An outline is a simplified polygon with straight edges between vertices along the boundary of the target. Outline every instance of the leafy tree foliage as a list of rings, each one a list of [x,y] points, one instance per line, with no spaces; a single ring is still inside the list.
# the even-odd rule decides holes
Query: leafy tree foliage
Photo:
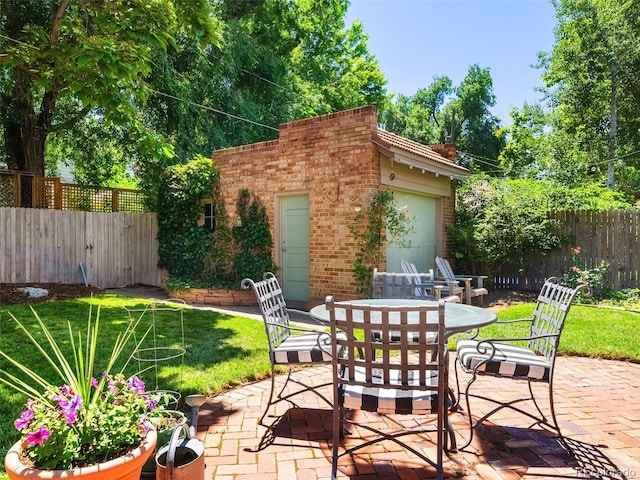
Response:
[[[411,97],[400,95],[393,106],[381,115],[381,120],[386,129],[420,142],[428,144],[449,142],[455,143],[458,149],[475,155],[463,157],[461,163],[476,170],[495,170],[497,166],[497,158],[504,144],[504,138],[496,135],[500,122],[489,110],[496,102],[493,92],[493,82],[488,69],[484,69],[476,64],[471,66],[461,84],[454,88],[451,79],[445,76],[436,76],[429,87],[419,90]],[[473,157],[484,157],[481,163]]]
[[[367,50],[366,38],[359,23],[346,28],[344,18],[349,3],[345,0],[253,0],[221,2],[216,13],[225,26],[220,49],[201,49],[193,39],[187,37],[178,39],[178,49],[158,53],[157,66],[151,78],[155,91],[148,103],[151,118],[156,128],[174,140],[178,157],[183,158],[196,154],[208,155],[216,149],[276,138],[278,124],[296,119],[371,104],[383,107],[387,99],[384,78],[374,58]]]
[[[546,146],[536,150],[536,162],[543,172],[565,182],[607,182],[611,188],[614,184],[631,195],[638,191],[640,185],[637,170],[640,165],[640,156],[633,154],[640,149],[640,91],[637,80],[640,70],[640,51],[638,47],[640,27],[640,4],[634,1],[602,0],[554,0],[557,18],[556,41],[551,52],[541,54],[539,66],[544,68],[543,78],[547,87],[548,110],[545,125]],[[512,167],[531,163],[524,154],[535,151],[525,146],[522,123],[506,137],[511,145],[502,160]],[[516,123],[521,112],[514,112]]]
[[[168,0],[115,0],[107,2],[61,0],[57,2],[43,2],[39,0],[0,0],[0,26],[5,34],[0,40],[0,47],[3,53],[0,57],[0,115],[8,167],[44,174],[44,155],[47,138],[54,130],[67,128],[82,119],[93,109],[99,107],[107,124],[125,125],[136,139],[140,149],[148,155],[170,154],[170,148],[150,130],[135,103],[144,102],[148,90],[142,88],[143,80],[151,71],[154,51],[165,49],[174,43],[174,36],[181,25],[192,25],[199,34],[210,38],[214,31],[209,20],[206,0],[172,2]]]

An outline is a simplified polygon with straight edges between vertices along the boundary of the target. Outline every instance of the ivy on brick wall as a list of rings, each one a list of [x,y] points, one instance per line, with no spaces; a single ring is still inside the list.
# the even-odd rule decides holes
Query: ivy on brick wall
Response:
[[[380,269],[386,259],[386,251],[388,246],[393,243],[405,247],[409,247],[411,242],[405,238],[414,230],[407,208],[403,206],[399,206],[392,191],[386,190],[380,190],[372,198],[368,205],[364,207],[357,207],[355,217],[349,224],[349,230],[355,241],[358,249],[353,261],[354,269],[354,277],[358,283],[358,293],[364,297],[370,297],[372,290],[372,280],[374,267]]]
[[[276,268],[271,256],[273,241],[265,208],[256,197],[252,199],[248,190],[240,190],[236,206],[236,210],[239,220],[233,230],[234,239],[238,248],[234,258],[233,269],[240,279],[247,277],[257,280],[262,279],[264,272],[275,272]]]
[[[171,290],[183,290],[193,287],[220,287],[239,288],[239,281],[246,276],[259,280],[265,271],[276,271],[271,255],[273,243],[268,220],[264,206],[246,190],[240,190],[236,206],[238,219],[230,225],[218,184],[219,176],[212,161],[200,156],[187,164],[170,166],[166,171],[159,192],[157,216],[158,220],[159,266],[168,270],[167,288]],[[211,231],[197,224],[203,212],[203,200],[211,199],[214,205],[215,230]]]
[[[212,197],[212,187],[220,179],[211,159],[200,156],[188,163],[170,166],[166,169],[159,189],[157,213],[159,250],[159,267],[167,269],[170,276],[197,279],[202,278],[205,263],[204,259],[212,248],[213,236],[211,232],[197,225],[202,211],[202,200]]]

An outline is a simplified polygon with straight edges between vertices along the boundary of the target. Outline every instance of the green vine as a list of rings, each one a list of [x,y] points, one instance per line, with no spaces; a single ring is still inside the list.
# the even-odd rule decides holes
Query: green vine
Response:
[[[197,225],[202,211],[201,201],[212,196],[212,186],[219,181],[219,176],[211,160],[199,155],[190,163],[170,166],[165,170],[163,180],[159,188],[157,215],[158,220],[159,266],[167,269],[170,275],[187,278],[201,278],[204,271],[204,258],[212,248],[213,238],[212,233]]]
[[[410,247],[410,241],[405,237],[413,231],[408,210],[404,207],[399,207],[392,191],[382,189],[375,194],[367,207],[357,207],[355,218],[349,223],[349,231],[354,238],[358,249],[353,262],[354,268],[354,277],[358,283],[358,294],[364,297],[370,296],[372,287],[373,268],[380,268],[386,258],[387,247],[391,244],[396,244],[402,247]]]
[[[236,208],[237,213],[240,223],[233,228],[233,237],[238,248],[233,261],[233,269],[240,279],[247,277],[255,279],[261,279],[263,274],[268,271],[275,272],[276,267],[273,262],[271,253],[273,241],[265,208],[255,197],[250,202],[250,195],[248,190],[240,190]]]
[[[252,199],[247,190],[240,190],[237,205],[239,224],[232,227],[229,223],[218,181],[219,176],[211,159],[199,157],[185,165],[175,165],[167,168],[159,190],[158,215],[159,267],[168,269],[169,275],[166,286],[171,290],[186,290],[190,288],[224,287],[239,288],[239,282],[243,277],[261,278],[264,272],[276,270],[271,254],[273,243],[265,208],[256,198]],[[213,232],[197,225],[202,213],[202,201],[210,198],[215,206],[214,214],[215,226]]]

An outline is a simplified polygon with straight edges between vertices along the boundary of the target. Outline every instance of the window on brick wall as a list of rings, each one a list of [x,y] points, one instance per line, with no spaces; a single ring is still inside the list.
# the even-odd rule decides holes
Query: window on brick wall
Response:
[[[205,200],[202,205],[203,207],[202,213],[198,223],[198,225],[210,231],[215,231],[215,204],[210,200]]]

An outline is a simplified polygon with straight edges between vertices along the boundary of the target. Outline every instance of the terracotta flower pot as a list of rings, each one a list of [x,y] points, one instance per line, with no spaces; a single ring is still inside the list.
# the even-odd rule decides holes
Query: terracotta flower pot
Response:
[[[150,430],[139,447],[122,456],[101,464],[69,470],[40,470],[28,467],[20,462],[22,447],[20,441],[13,445],[5,457],[5,469],[10,480],[31,479],[64,479],[69,478],[87,480],[138,480],[143,466],[148,457],[153,453],[157,440],[157,434],[155,430]]]

